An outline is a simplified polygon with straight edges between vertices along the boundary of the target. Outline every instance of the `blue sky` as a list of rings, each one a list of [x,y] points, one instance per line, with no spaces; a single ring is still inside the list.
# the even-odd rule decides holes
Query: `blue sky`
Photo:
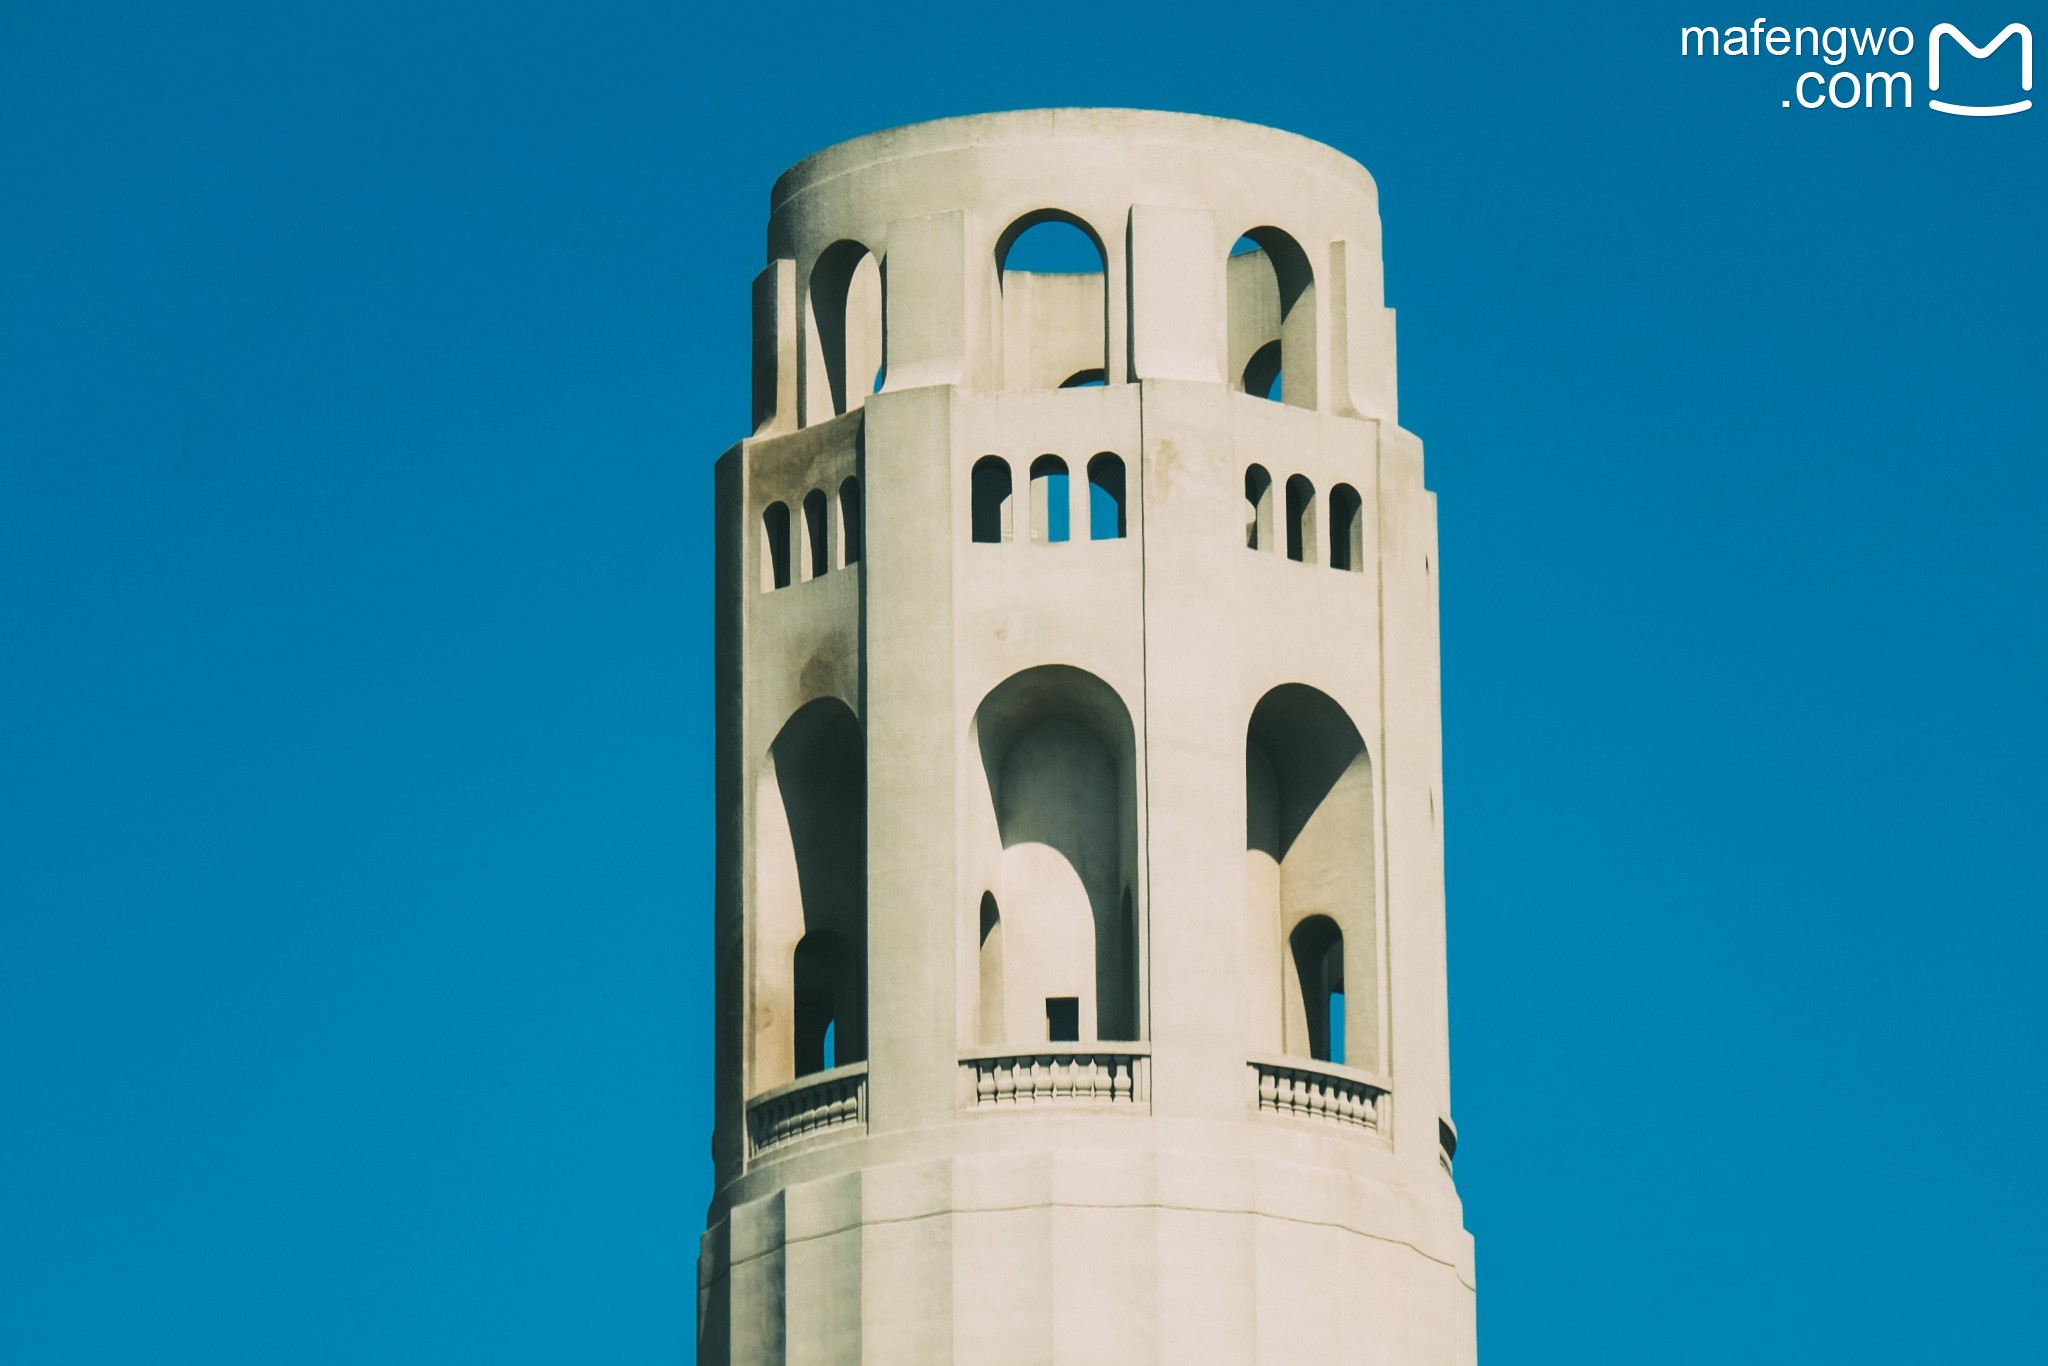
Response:
[[[878,127],[987,108],[1110,103],[1212,112],[1299,130],[1359,157],[1380,182],[1404,401],[1441,499],[1454,1046],[1461,1185],[1479,1242],[1481,1351],[1491,1364],[2011,1360],[2039,1351],[2043,993],[2044,373],[2044,109],[2005,119],[1781,107],[1804,61],[1678,58],[1678,28],[1755,18],[1706,6],[785,6],[753,15],[638,4],[52,6],[23,0],[0,12],[0,1225],[0,1357],[11,1363],[677,1362],[689,1351],[695,1239],[709,1194],[710,464],[746,421],[748,300],[773,176],[810,150]],[[1998,29],[2019,7],[1842,4],[1783,21]]]

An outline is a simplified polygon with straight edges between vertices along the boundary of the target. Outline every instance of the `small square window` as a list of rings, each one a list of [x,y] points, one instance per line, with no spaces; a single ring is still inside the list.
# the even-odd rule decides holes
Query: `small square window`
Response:
[[[1046,999],[1046,1010],[1048,1033],[1048,1040],[1052,1042],[1079,1042],[1079,1000],[1074,997],[1054,997]]]

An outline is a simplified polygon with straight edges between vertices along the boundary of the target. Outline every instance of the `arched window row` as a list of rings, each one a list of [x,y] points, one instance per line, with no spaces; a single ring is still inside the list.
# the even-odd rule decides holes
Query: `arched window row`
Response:
[[[999,389],[1095,388],[1112,382],[1111,339],[1127,332],[1124,291],[1110,289],[1110,250],[1103,235],[1087,218],[1055,206],[1023,213],[997,236],[990,262],[994,282],[993,375]],[[1223,259],[1226,306],[1222,340],[1231,388],[1296,407],[1317,407],[1317,271],[1311,255],[1291,233],[1264,224],[1244,230]],[[822,250],[811,264],[804,304],[803,423],[809,425],[854,411],[885,387],[887,374],[886,273],[882,258],[859,241],[841,239]]]
[[[841,481],[834,495],[816,487],[804,495],[794,511],[785,501],[770,502],[761,515],[761,588],[768,592],[819,577],[860,562],[864,547],[864,505],[859,477],[850,475]]]
[[[1127,478],[1123,458],[1111,452],[1099,452],[1087,460],[1079,472],[1085,477],[1085,505],[1076,507],[1076,496],[1083,488],[1072,478],[1066,458],[1052,453],[1038,455],[1026,467],[1026,505],[1020,516],[1017,505],[1013,467],[1005,457],[987,454],[974,464],[969,479],[970,538],[974,543],[999,544],[1017,541],[1051,544],[1083,539],[1098,541],[1124,539],[1128,534]]]
[[[1300,473],[1289,477],[1279,491],[1282,517],[1276,530],[1274,477],[1263,465],[1253,464],[1246,468],[1244,480],[1244,512],[1245,544],[1250,550],[1270,552],[1283,549],[1289,561],[1317,564],[1326,552],[1330,567],[1357,574],[1365,571],[1363,499],[1353,486],[1341,482],[1331,490],[1327,502],[1329,538],[1325,545],[1319,534],[1317,493],[1313,482]]]

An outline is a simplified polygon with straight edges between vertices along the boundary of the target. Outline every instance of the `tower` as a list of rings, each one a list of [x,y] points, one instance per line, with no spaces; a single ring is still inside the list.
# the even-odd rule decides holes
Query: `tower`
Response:
[[[1376,186],[1361,166],[1317,142],[1229,120],[1125,110],[1050,110],[944,120],[860,137],[803,160],[774,185],[765,269],[754,288],[753,429],[716,467],[718,776],[716,1192],[700,1254],[699,1359],[707,1363],[1470,1363],[1474,1358],[1473,1251],[1451,1175],[1434,512],[1417,439],[1397,425],[1392,314],[1383,304]],[[1099,253],[1099,273],[1035,274],[1008,267],[1021,234],[1047,222],[1078,228]]]

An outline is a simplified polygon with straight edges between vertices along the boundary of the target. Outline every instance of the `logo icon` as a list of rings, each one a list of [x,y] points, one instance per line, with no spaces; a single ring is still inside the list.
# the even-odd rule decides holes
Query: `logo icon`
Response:
[[[2016,35],[2019,39],[2021,90],[2032,91],[2032,34],[2025,25],[2015,22],[2005,28],[1987,45],[1980,47],[1952,24],[1942,22],[1932,30],[1929,40],[1928,108],[1948,114],[1981,117],[2015,114],[2032,108],[2031,98],[1996,106],[1960,105],[1933,98],[1932,93],[1940,88],[1942,39],[1945,35],[1951,38],[1974,58],[1985,59]]]

